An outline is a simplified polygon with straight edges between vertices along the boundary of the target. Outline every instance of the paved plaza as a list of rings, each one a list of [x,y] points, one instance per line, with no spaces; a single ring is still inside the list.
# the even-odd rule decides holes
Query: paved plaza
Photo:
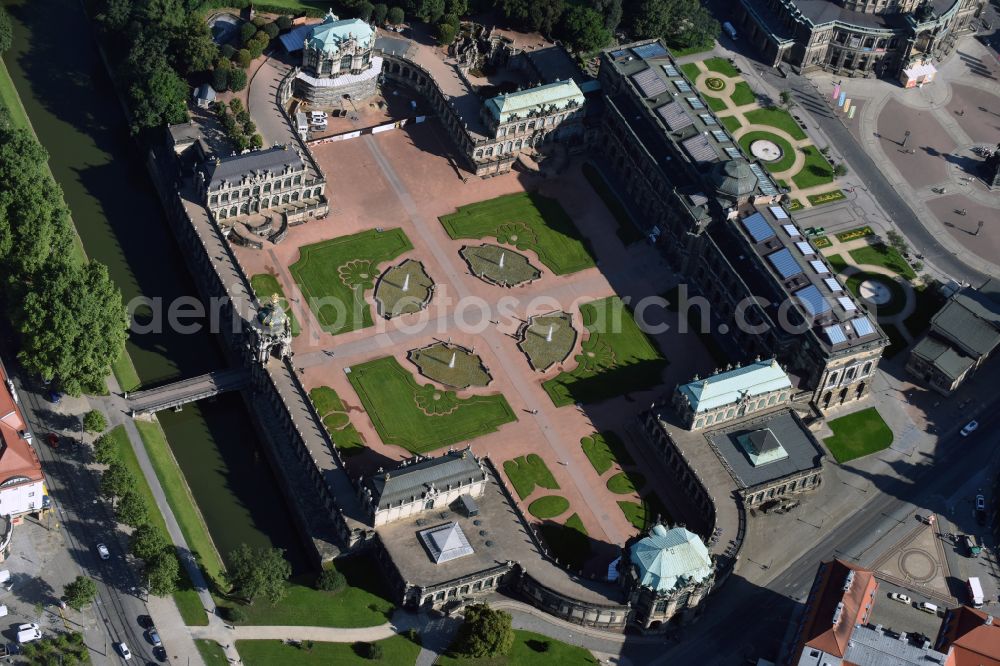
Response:
[[[541,455],[571,507],[558,521],[577,513],[593,542],[594,570],[606,565],[635,530],[616,503],[639,500],[639,494],[613,494],[582,452],[581,439],[597,431],[615,431],[624,436],[624,425],[672,385],[714,366],[695,336],[679,336],[674,315],[663,308],[649,308],[648,323],[667,323],[670,329],[654,337],[669,364],[659,388],[586,407],[555,407],[540,385],[563,370],[573,370],[584,336],[578,336],[569,359],[537,373],[517,346],[519,329],[532,316],[559,310],[572,314],[574,328],[581,330],[580,304],[616,294],[635,299],[660,293],[675,278],[651,246],[637,243],[626,249],[616,235],[616,223],[576,167],[553,180],[515,172],[486,180],[462,181],[443,156],[447,139],[438,125],[429,122],[396,131],[315,147],[315,155],[330,180],[339,184],[328,218],[293,228],[281,245],[266,245],[262,251],[236,249],[247,274],[271,273],[277,277],[303,330],[293,343],[294,361],[307,387],[331,386],[341,398],[368,451],[351,459],[352,470],[369,471],[409,456],[404,449],[383,444],[348,380],[347,369],[378,357],[393,356],[409,371],[417,373],[406,353],[439,341],[464,346],[478,354],[494,378],[489,386],[458,391],[458,398],[503,393],[518,419],[472,442],[474,453],[490,455],[497,464],[532,452]],[[414,247],[391,261],[393,265],[410,258],[421,261],[436,286],[427,310],[387,320],[375,316],[375,326],[333,336],[323,331],[286,268],[299,259],[300,246],[371,229],[400,227]],[[522,251],[541,272],[541,278],[509,289],[489,284],[473,276],[459,252],[468,240],[452,240],[437,218],[468,204],[522,191],[533,191],[557,199],[594,250],[598,266],[562,276],[552,274],[531,250]],[[537,488],[523,499],[523,507],[550,491]],[[659,480],[650,477],[642,494],[658,489]],[[365,302],[374,305],[372,292],[365,293]]]

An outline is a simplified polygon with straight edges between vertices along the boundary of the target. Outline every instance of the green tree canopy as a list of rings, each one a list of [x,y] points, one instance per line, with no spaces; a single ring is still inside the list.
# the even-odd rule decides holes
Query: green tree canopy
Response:
[[[386,20],[388,12],[388,6],[383,3],[376,3],[373,8],[372,15],[372,22],[380,26],[384,24]]]
[[[117,448],[117,443],[110,435],[104,434],[97,439],[94,444],[94,451],[95,459],[99,464],[109,465],[116,460],[120,460]]]
[[[138,493],[134,488],[130,488],[120,497],[116,507],[116,518],[122,523],[134,527],[141,525],[147,522],[149,518],[149,509],[143,496]]]
[[[245,71],[240,69],[230,71],[229,76],[229,87],[232,91],[237,92],[242,90],[246,87],[247,81],[247,75]]]
[[[634,36],[638,38],[651,38],[662,37],[670,48],[681,49],[710,44],[718,35],[720,27],[707,8],[703,7],[698,0],[640,0],[634,8],[631,23]]]
[[[92,409],[85,414],[83,420],[84,429],[88,432],[94,433],[103,432],[107,427],[107,422],[106,418],[102,412],[96,409]]]
[[[404,12],[402,8],[397,6],[395,6],[389,9],[387,18],[390,24],[399,25],[403,23],[405,18]]]
[[[176,554],[171,548],[165,548],[147,562],[145,571],[149,586],[149,592],[157,596],[167,596],[176,591],[180,580],[180,565]]]
[[[183,122],[187,119],[187,111],[186,107],[189,89],[187,83],[166,63],[161,59],[149,63],[143,75],[138,75],[128,90],[129,105],[133,113],[133,128],[135,132]]]
[[[284,550],[264,547],[253,548],[246,544],[241,544],[229,554],[226,578],[236,593],[251,603],[262,597],[272,603],[278,602],[286,593],[286,582],[291,574],[291,566],[284,557]]]
[[[134,488],[136,481],[131,474],[127,467],[119,460],[114,460],[102,474],[100,486],[101,494],[109,498],[121,497]]]
[[[417,9],[416,14],[417,18],[428,23],[435,23],[445,12],[445,0],[421,0]]]
[[[240,29],[241,42],[245,44],[251,40],[259,29],[252,23],[243,23]]]
[[[443,46],[447,46],[453,42],[457,33],[455,26],[449,23],[442,22],[437,27],[439,43]]]
[[[130,552],[137,557],[147,562],[153,559],[169,546],[161,530],[148,522],[140,525],[133,532],[130,539]]]
[[[578,51],[589,52],[603,47],[611,40],[612,34],[605,28],[603,17],[595,10],[579,6],[572,6],[563,14],[559,31],[560,35]]]
[[[7,51],[11,47],[13,38],[13,25],[10,17],[4,6],[0,6],[0,53]]]
[[[64,587],[64,595],[66,603],[71,607],[78,611],[85,605],[91,602],[97,594],[97,588],[95,583],[91,578],[80,575]]]
[[[512,627],[512,619],[510,614],[504,611],[491,609],[487,604],[471,604],[464,609],[465,619],[456,639],[456,651],[463,655],[476,658],[501,656],[509,653],[513,645],[515,637]]]
[[[206,71],[210,69],[219,52],[218,48],[213,40],[209,27],[201,15],[195,13],[187,16],[182,26],[173,36],[171,47],[175,55],[174,64],[181,73],[187,75],[192,73]]]
[[[91,261],[82,266],[68,266],[64,270],[52,272],[25,296],[19,318],[19,330],[22,336],[22,348],[18,356],[26,369],[45,378],[56,378],[63,389],[73,395],[101,388],[113,362],[121,354],[126,337],[127,315],[120,293],[111,281],[104,265]]]
[[[591,4],[593,9],[604,18],[604,26],[612,35],[618,27],[622,19],[623,13],[623,4],[622,0],[592,0]]]

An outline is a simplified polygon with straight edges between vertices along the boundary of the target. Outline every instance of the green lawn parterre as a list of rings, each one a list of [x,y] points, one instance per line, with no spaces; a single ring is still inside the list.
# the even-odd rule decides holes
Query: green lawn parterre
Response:
[[[534,370],[545,371],[554,364],[564,361],[573,349],[576,343],[577,333],[573,327],[571,317],[566,313],[561,312],[550,315],[540,315],[532,317],[529,324],[524,325],[522,332],[523,339],[517,345],[527,357]],[[551,340],[548,339],[551,326]]]
[[[427,306],[433,292],[434,282],[427,273],[422,263],[408,258],[400,264],[387,269],[379,280],[374,295],[380,315],[388,318],[418,312]],[[407,290],[403,291],[405,285]]]
[[[381,231],[371,230],[300,247],[300,259],[288,268],[324,331],[334,334],[373,326],[371,308],[364,299],[364,293],[373,288],[379,273],[379,264],[390,261],[414,247],[401,229],[395,228]]]
[[[206,666],[228,666],[230,663],[223,648],[216,641],[205,639],[194,639],[195,644],[198,651],[204,661]]]
[[[300,326],[284,293],[279,282],[275,276],[270,274],[258,274],[251,277],[251,285],[259,300],[262,303],[268,302],[273,294],[277,294],[279,298],[279,304],[289,318],[292,337],[300,335]]]
[[[693,83],[698,77],[702,71],[696,63],[687,63],[679,66],[679,68],[689,81]]]
[[[650,493],[639,502],[629,501],[619,501],[618,504],[625,516],[639,532],[644,532],[650,528],[657,519],[668,524],[672,523],[672,519],[661,499],[654,493]]]
[[[488,282],[505,287],[514,286],[537,279],[542,276],[540,270],[530,263],[529,259],[524,255],[509,248],[487,243],[476,246],[465,246],[460,250],[460,254],[467,264],[473,274]]]
[[[705,94],[703,98],[707,106],[714,112],[719,112],[724,111],[729,108],[728,104],[726,103],[725,99]]]
[[[600,433],[595,433],[581,439],[581,444],[585,454],[597,473],[602,475],[616,463],[621,466],[634,464],[634,460],[628,452],[622,440],[615,432],[608,431]]]
[[[295,578],[287,584],[287,595],[276,604],[259,601],[252,605],[241,607],[247,612],[247,621],[239,624],[257,625],[317,626],[351,628],[375,626],[383,624],[390,618],[395,606],[391,600],[393,595],[379,566],[373,559],[362,557],[350,557],[337,560],[333,567],[345,576],[348,586],[336,593],[321,591],[313,587],[314,576]]]
[[[515,641],[509,655],[493,658],[472,658],[460,657],[450,652],[439,657],[436,666],[578,666],[595,665],[599,663],[587,649],[570,645],[549,637],[524,630],[514,629]]]
[[[842,190],[838,189],[830,191],[806,196],[808,200],[813,206],[818,206],[846,199],[846,196]]]
[[[752,104],[756,101],[756,96],[748,84],[744,81],[740,81],[735,85],[734,90],[730,98],[734,106],[742,106]]]
[[[838,463],[842,463],[871,454],[889,447],[893,441],[893,433],[874,407],[828,421],[828,425],[834,434],[823,441]]]
[[[459,389],[467,388],[471,386],[486,387],[492,379],[479,356],[464,348],[439,342],[423,348],[412,350],[408,353],[408,358],[420,371],[421,375],[446,386]]]
[[[861,238],[874,234],[874,232],[870,226],[863,226],[843,232],[837,233],[836,237],[839,241],[844,242]]]
[[[295,645],[278,640],[238,640],[235,645],[245,666],[275,666],[284,664],[297,666],[364,665],[379,663],[390,665],[409,665],[415,662],[422,648],[403,636],[397,635],[377,642],[383,652],[382,660],[378,662],[373,661],[367,657],[367,644],[359,643],[303,642]]]
[[[713,57],[703,61],[704,66],[710,71],[718,73],[728,77],[738,76],[740,72],[729,60],[721,57]]]
[[[555,522],[547,522],[540,525],[538,529],[542,537],[553,557],[557,558],[561,565],[567,565],[574,569],[579,570],[583,568],[590,556],[590,538],[578,514],[574,513],[562,524]]]
[[[527,455],[506,461],[503,465],[504,472],[521,500],[529,496],[536,486],[553,490],[559,489],[559,486],[542,458],[536,454]]]
[[[576,358],[578,365],[573,371],[564,372],[542,384],[557,407],[577,403],[595,403],[633,391],[640,391],[659,385],[667,362],[649,337],[640,329],[620,298],[615,296],[581,305],[582,321],[591,335],[582,344],[582,352]]]
[[[528,508],[529,513],[535,517],[542,520],[554,518],[565,512],[569,507],[569,501],[562,496],[554,495],[546,495],[531,502]]]
[[[422,386],[392,357],[383,357],[352,367],[348,378],[384,443],[402,447],[414,453],[425,453],[461,441],[467,441],[496,430],[502,425],[517,419],[503,395],[475,395],[461,400],[454,392],[437,390],[431,385]]]
[[[349,456],[364,452],[366,446],[360,434],[350,421],[346,406],[332,388],[325,386],[319,386],[309,391],[309,396],[316,410],[334,443],[342,454]]]
[[[607,487],[612,493],[619,494],[630,494],[638,491],[642,489],[646,482],[645,476],[637,472],[620,472],[608,478]]]
[[[153,497],[152,492],[142,472],[124,426],[116,426],[105,434],[114,441],[117,454],[136,481],[136,488],[145,501],[148,510],[149,522],[161,532],[168,543],[173,543],[163,517]],[[202,603],[189,578],[186,571],[182,565],[179,589],[172,595],[185,624],[192,626],[203,626],[209,623]],[[159,430],[158,424],[146,424],[137,420],[136,424],[153,425]],[[148,453],[150,448],[147,444],[146,448]],[[196,547],[189,542],[189,546]],[[163,480],[159,479],[162,486]]]
[[[860,285],[867,280],[876,281],[886,286],[892,294],[889,303],[877,306],[869,303],[869,309],[876,311],[879,316],[889,316],[901,312],[906,302],[906,293],[901,285],[890,276],[868,272],[855,268],[854,272],[843,280],[849,291],[860,299]],[[834,254],[826,258],[831,267],[838,273],[844,273],[849,264],[838,254]]]
[[[802,168],[791,178],[795,185],[801,189],[832,183],[834,179],[833,167],[815,146],[809,145],[799,148],[805,157],[805,162]]]
[[[742,125],[740,119],[734,116],[726,116],[722,117],[717,117],[722,126],[732,134],[736,132]]]
[[[557,275],[569,274],[594,266],[594,259],[584,239],[558,201],[535,193],[517,193],[461,207],[455,212],[439,219],[452,239],[494,237],[500,244],[510,244],[522,250],[534,250],[541,262]]]
[[[877,265],[888,269],[908,280],[916,279],[916,273],[901,254],[892,246],[882,244],[878,245],[871,245],[848,252],[853,260],[859,264]]]
[[[772,173],[777,173],[789,169],[794,165],[796,157],[796,149],[787,141],[781,137],[773,133],[764,131],[751,131],[740,137],[739,142],[745,153],[750,154],[750,147],[752,143],[762,140],[766,140],[774,142],[782,152],[782,156],[779,159],[772,162],[762,162],[766,169]]]
[[[763,108],[749,111],[744,114],[748,122],[752,124],[758,124],[767,125],[781,129],[788,133],[793,139],[798,140],[806,139],[807,135],[791,115],[786,111],[776,107],[771,108]]]

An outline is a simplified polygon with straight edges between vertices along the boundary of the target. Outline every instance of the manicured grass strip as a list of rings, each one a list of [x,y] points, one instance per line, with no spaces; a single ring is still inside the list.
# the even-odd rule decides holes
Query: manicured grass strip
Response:
[[[611,431],[600,433],[595,433],[580,440],[585,454],[597,473],[602,474],[612,467],[615,462],[621,466],[634,464],[634,461],[626,449],[624,443],[617,434]]]
[[[505,473],[521,500],[530,495],[536,486],[549,489],[559,489],[559,486],[542,458],[536,454],[530,454],[504,462],[503,467]]]
[[[582,344],[582,353],[575,358],[579,365],[571,372],[564,372],[542,385],[557,407],[575,403],[595,403],[626,393],[651,388],[662,382],[662,373],[667,363],[652,341],[639,327],[618,297],[611,297],[581,305],[582,320],[591,335]]]
[[[741,80],[735,87],[733,93],[730,98],[734,106],[742,106],[755,103],[756,101],[756,96],[748,84]]]
[[[670,54],[675,58],[681,58],[690,55],[711,51],[715,45],[714,37],[702,44],[680,49],[671,49]]]
[[[437,666],[500,666],[506,664],[513,666],[581,666],[599,663],[587,649],[570,645],[543,635],[523,630],[514,630],[515,638],[510,654],[500,658],[472,658],[460,657],[450,653],[441,656],[436,663]]]
[[[314,406],[330,436],[341,453],[349,456],[363,452],[367,448],[360,434],[350,421],[347,409],[337,394],[330,387],[320,386],[311,390],[309,394]]]
[[[610,477],[607,483],[607,487],[612,493],[619,494],[629,494],[640,490],[645,484],[646,480],[644,476],[636,472],[621,472]]]
[[[794,139],[799,140],[808,138],[806,134],[790,114],[786,110],[775,107],[773,108],[765,108],[749,111],[744,114],[748,122],[752,124],[758,124],[767,125],[781,129],[788,133]]]
[[[112,371],[122,391],[133,391],[141,385],[141,381],[133,365],[130,357],[124,349],[117,359],[112,364]]]
[[[136,424],[161,486],[187,543],[199,564],[209,579],[221,584],[223,577],[224,566],[212,540],[207,527],[180,469],[170,449],[159,423],[136,420]]]
[[[294,664],[298,666],[320,666],[348,664],[367,664],[380,663],[396,665],[414,664],[422,648],[401,635],[376,642],[383,649],[381,662],[372,661],[367,657],[368,644],[363,642],[343,643],[315,642],[311,641],[293,644],[275,640],[240,640],[236,642],[236,647],[244,664],[248,666],[275,666],[279,664]]]
[[[279,298],[279,304],[283,309],[289,319],[291,332],[293,336],[298,336],[300,332],[300,326],[295,316],[276,276],[268,274],[259,274],[251,277],[251,285],[255,292],[261,304],[269,302],[272,294],[276,294]]]
[[[503,395],[476,395],[460,400],[453,391],[438,391],[432,385],[420,386],[411,373],[406,370],[392,357],[383,357],[352,367],[348,378],[384,443],[402,447],[414,453],[424,453],[461,441],[470,440],[496,430],[502,425],[517,419]]]
[[[822,205],[846,199],[846,195],[839,189],[826,192],[807,196],[808,201],[814,206]]]
[[[546,495],[532,502],[528,507],[528,511],[535,517],[543,520],[553,518],[562,514],[569,508],[569,501],[563,497],[555,495]]]
[[[872,235],[874,235],[874,232],[870,226],[864,226],[841,232],[836,234],[836,238],[841,242],[845,242]]]
[[[704,94],[703,99],[707,105],[712,111],[717,112],[723,111],[729,108],[729,107],[724,99]]]
[[[616,232],[620,240],[626,245],[643,239],[643,237],[623,203],[597,169],[589,163],[585,163],[581,169],[584,176],[601,199],[605,206],[616,220],[618,226]]]
[[[657,494],[650,494],[639,502],[629,501],[618,501],[619,506],[626,517],[638,531],[644,532],[650,528],[658,518],[661,522],[672,523],[672,518]]]
[[[703,61],[703,65],[710,71],[716,72],[728,77],[737,76],[741,73],[729,60],[721,57],[713,57]]]
[[[10,121],[13,127],[21,129],[30,129],[30,122],[11,78],[5,64],[0,59],[0,104],[7,110]]]
[[[539,531],[551,554],[563,565],[567,565],[573,569],[581,570],[590,556],[590,540],[587,532],[578,514],[574,513],[562,524],[554,522],[548,522],[539,526]]]
[[[324,330],[334,334],[373,326],[371,308],[364,298],[364,293],[373,288],[379,273],[379,264],[387,262],[412,249],[412,245],[402,229],[396,228],[381,231],[372,230],[300,247],[300,260],[290,266],[289,270]]]
[[[545,266],[558,275],[573,273],[594,266],[594,259],[584,239],[558,201],[535,193],[517,193],[461,207],[454,213],[439,218],[442,224],[453,239],[495,237],[500,244],[511,244],[521,250],[533,250]]]
[[[698,77],[702,71],[696,63],[687,63],[679,66],[680,69],[692,84]]]
[[[228,666],[229,662],[222,647],[216,642],[212,640],[202,639],[194,639],[196,647],[206,665],[207,666]]]
[[[145,501],[148,511],[149,522],[161,532],[168,543],[172,543],[163,516],[156,503],[151,490],[141,469],[124,427],[118,426],[105,433],[115,442],[115,448],[120,458],[136,482],[136,489]],[[204,607],[183,566],[180,568],[181,576],[178,590],[172,595],[186,625],[201,626],[209,624]]]
[[[765,140],[774,142],[782,152],[782,156],[779,159],[772,162],[762,162],[766,169],[773,173],[785,171],[793,166],[796,158],[796,152],[794,147],[788,142],[777,135],[770,132],[762,131],[753,131],[747,133],[740,137],[739,142],[745,153],[750,154],[750,145],[757,141]]]
[[[381,570],[374,559],[362,556],[341,559],[334,562],[334,568],[345,576],[348,586],[336,593],[320,591],[313,587],[314,576],[300,577],[287,584],[287,595],[275,605],[262,600],[250,606],[242,606],[247,615],[246,625],[278,625],[335,627],[352,628],[378,626],[387,622],[394,609],[391,591]],[[279,661],[274,663],[299,663],[295,661]]]
[[[829,421],[828,425],[834,434],[825,440],[825,444],[837,461],[842,463],[871,454],[889,447],[893,440],[893,433],[875,408],[870,408]]]
[[[833,168],[824,156],[813,146],[809,145],[800,149],[806,158],[803,166],[799,172],[791,178],[794,184],[801,189],[832,183],[834,179]]]
[[[881,244],[864,247],[849,252],[850,256],[859,264],[877,265],[892,271],[908,280],[916,279],[916,273],[901,254],[892,246]]]
[[[727,116],[723,117],[718,117],[719,122],[732,134],[742,126],[742,123],[738,117],[734,116]]]

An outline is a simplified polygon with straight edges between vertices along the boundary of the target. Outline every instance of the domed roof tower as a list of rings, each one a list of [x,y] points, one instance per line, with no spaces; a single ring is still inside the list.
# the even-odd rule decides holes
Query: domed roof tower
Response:
[[[717,164],[713,169],[711,177],[717,193],[721,196],[733,200],[737,200],[747,197],[755,190],[758,181],[749,164],[745,159],[739,158]]]

